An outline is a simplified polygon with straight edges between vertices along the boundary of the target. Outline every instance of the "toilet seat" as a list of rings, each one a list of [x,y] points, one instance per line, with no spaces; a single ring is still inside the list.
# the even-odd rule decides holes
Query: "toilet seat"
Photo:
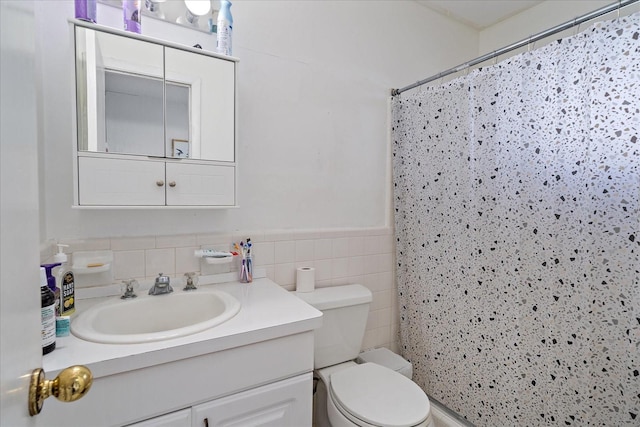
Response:
[[[329,397],[343,416],[355,423],[362,426],[397,427],[412,427],[424,424],[430,413],[430,405],[427,396],[414,382],[392,370],[372,363],[359,364],[331,374],[329,390]]]

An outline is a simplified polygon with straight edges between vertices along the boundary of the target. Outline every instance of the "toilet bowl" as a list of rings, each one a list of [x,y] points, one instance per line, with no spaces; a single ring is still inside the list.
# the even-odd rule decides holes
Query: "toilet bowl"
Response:
[[[314,426],[322,427],[433,427],[428,396],[410,378],[410,369],[399,369],[404,375],[384,366],[391,358],[385,353],[383,359],[373,358],[380,363],[368,363],[367,357],[360,358],[361,364],[353,362],[360,351],[372,295],[368,289],[360,285],[348,285],[317,289],[312,292],[296,294],[323,313],[323,326],[314,331],[314,364],[317,381],[314,397]]]
[[[322,401],[326,406],[326,415],[319,412],[325,408],[318,408],[316,423],[317,427],[433,427],[429,401],[423,391],[413,382],[400,374],[382,366],[372,363],[358,364],[349,362],[317,371],[321,382],[316,391],[317,402]]]

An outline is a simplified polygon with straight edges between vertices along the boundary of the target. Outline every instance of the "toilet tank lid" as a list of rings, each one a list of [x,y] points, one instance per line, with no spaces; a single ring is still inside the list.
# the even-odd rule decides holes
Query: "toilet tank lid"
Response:
[[[372,300],[372,294],[370,290],[363,286],[358,284],[351,284],[353,285],[337,286],[321,288],[317,288],[312,292],[302,292],[296,293],[297,296],[320,311],[325,310],[362,304],[369,304]]]

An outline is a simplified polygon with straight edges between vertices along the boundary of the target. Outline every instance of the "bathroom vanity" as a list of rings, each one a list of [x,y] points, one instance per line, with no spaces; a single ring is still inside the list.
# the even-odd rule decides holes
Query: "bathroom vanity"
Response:
[[[272,426],[310,426],[312,418],[313,358],[314,330],[322,325],[322,313],[264,277],[248,285],[235,282],[202,286],[194,292],[205,292],[210,289],[226,292],[241,301],[241,309],[233,318],[208,330],[179,338],[140,344],[103,344],[82,340],[73,336],[58,338],[56,350],[42,359],[47,376],[53,377],[70,364],[86,365],[92,372],[94,377],[92,388],[86,396],[71,405],[49,399],[36,419],[38,425],[88,426],[92,425],[115,426],[153,426],[208,427],[230,425],[261,425],[268,421]],[[92,300],[80,300],[77,309],[83,311],[83,301],[89,306]],[[170,294],[150,298],[171,298]]]
[[[164,208],[189,207],[230,207],[236,205],[236,73],[237,59],[132,33],[74,20],[71,24],[74,39],[76,80],[76,141],[74,145],[75,183],[74,196],[75,207],[147,207]]]

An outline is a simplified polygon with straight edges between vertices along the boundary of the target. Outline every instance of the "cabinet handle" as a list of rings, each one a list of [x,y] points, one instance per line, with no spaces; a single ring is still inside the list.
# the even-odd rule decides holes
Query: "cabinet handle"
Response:
[[[164,185],[164,181],[163,180],[160,180],[156,181],[156,184],[158,187],[162,187]]]
[[[204,425],[205,427],[209,427],[208,418],[204,418]]]
[[[169,184],[170,187],[174,187],[176,186],[176,182],[175,181],[171,181]]]

